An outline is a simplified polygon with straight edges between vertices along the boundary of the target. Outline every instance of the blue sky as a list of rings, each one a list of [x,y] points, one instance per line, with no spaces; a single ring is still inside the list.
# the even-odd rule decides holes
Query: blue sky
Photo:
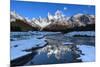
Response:
[[[32,2],[18,1],[11,1],[11,6],[10,7],[11,11],[14,11],[19,14],[25,17],[31,18],[30,19],[34,17],[34,18],[38,18],[39,16],[44,17],[46,17],[49,11],[53,16],[54,14],[57,10],[61,10],[66,16],[71,16],[78,13],[88,14],[92,14],[95,15],[95,6],[91,5],[79,5],[69,4],[65,4],[51,3],[36,2]]]

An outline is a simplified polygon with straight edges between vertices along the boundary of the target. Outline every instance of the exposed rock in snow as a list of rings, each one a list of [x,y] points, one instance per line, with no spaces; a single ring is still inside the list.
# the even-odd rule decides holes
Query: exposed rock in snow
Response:
[[[82,14],[80,13],[78,14],[77,14],[71,17],[70,20],[72,20],[72,22],[79,22],[79,26],[81,24],[85,25],[88,24],[93,24],[94,20],[93,22],[92,18],[96,18],[94,16],[86,14]]]

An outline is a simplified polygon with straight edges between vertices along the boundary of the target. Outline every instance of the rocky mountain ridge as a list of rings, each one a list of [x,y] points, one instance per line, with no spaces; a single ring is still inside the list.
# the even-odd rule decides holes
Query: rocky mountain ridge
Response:
[[[87,27],[89,24],[91,26],[92,25],[94,29],[95,27],[95,16],[93,15],[79,13],[74,15],[70,17],[68,17],[65,15],[64,15],[62,11],[58,10],[57,10],[54,15],[53,15],[48,12],[48,16],[46,18],[42,18],[40,15],[39,18],[28,19],[27,17],[23,17],[15,12],[13,11],[12,10],[10,14],[11,20],[10,18],[11,26],[11,31],[17,31],[12,29],[16,27],[18,27],[22,29],[19,31],[26,31],[35,30],[39,30],[42,31],[40,30],[53,31],[67,31],[69,29],[78,28],[82,27],[81,28],[83,27],[84,30],[84,27]],[[21,28],[25,27],[24,28],[24,29]],[[85,28],[86,29],[88,28]]]

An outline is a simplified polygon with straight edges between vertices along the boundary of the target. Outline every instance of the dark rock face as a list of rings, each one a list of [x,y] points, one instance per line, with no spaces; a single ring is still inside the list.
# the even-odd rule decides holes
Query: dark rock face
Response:
[[[86,24],[89,22],[90,22],[89,17],[85,15],[82,15],[79,19],[80,21]]]
[[[28,23],[21,20],[16,20],[15,22],[11,22],[11,31],[28,31],[36,29],[35,28],[28,24]]]
[[[70,17],[69,21],[74,22],[78,21],[79,23],[88,24],[95,24],[95,16],[84,14],[78,14],[80,15],[77,14],[75,15],[71,17]]]
[[[50,25],[44,28],[43,30],[50,31],[63,31],[67,29],[67,26],[66,25],[58,24],[50,24]]]
[[[45,28],[43,29],[46,30],[50,30],[61,31],[72,30],[95,30],[95,17],[90,15],[81,14],[77,15],[79,14],[72,16],[68,19],[70,20],[65,21],[65,23],[57,22],[59,23],[51,24]],[[79,29],[79,28],[80,28],[81,29]]]

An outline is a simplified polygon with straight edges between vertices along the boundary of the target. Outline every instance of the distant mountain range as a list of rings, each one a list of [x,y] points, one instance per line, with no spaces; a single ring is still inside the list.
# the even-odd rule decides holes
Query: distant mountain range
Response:
[[[27,17],[23,17],[15,12],[13,11],[11,11],[10,16],[11,27],[11,31],[29,31],[36,30],[43,31],[41,30],[48,31],[61,31],[65,32],[77,30],[77,31],[80,30],[85,30],[83,31],[88,30],[95,30],[95,17],[94,15],[84,14],[78,13],[80,14],[76,14],[70,17],[65,16],[60,10],[57,10],[55,13],[55,15],[51,15],[48,11],[48,16],[46,18],[42,18],[40,15],[39,18],[28,19]]]

